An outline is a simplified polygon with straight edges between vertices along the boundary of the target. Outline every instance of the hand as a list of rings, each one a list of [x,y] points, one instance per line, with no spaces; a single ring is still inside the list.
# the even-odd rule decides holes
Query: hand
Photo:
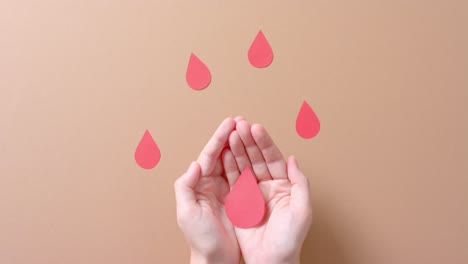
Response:
[[[251,126],[247,121],[241,120],[237,122],[236,130],[232,132],[229,138],[229,148],[222,153],[224,167],[230,186],[232,187],[243,169],[249,165],[255,173],[266,203],[266,210],[264,220],[256,227],[245,229],[235,227],[236,236],[246,263],[266,263],[270,264],[279,263],[299,263],[301,248],[311,223],[312,217],[309,195],[309,185],[307,179],[300,170],[294,157],[290,157],[286,165],[283,156],[265,129],[260,125]]]
[[[240,261],[240,251],[233,226],[227,217],[224,208],[224,202],[229,190],[229,186],[225,176],[221,160],[221,153],[223,149],[228,143],[228,139],[236,124],[232,118],[228,118],[223,121],[205,147],[196,161],[191,164],[187,172],[178,179],[175,183],[175,188],[177,208],[177,219],[180,227],[191,247],[191,263],[221,263],[225,264],[234,263],[238,264]]]

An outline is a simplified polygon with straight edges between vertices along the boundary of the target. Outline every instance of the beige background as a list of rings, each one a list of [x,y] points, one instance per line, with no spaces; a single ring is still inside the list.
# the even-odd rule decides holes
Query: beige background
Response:
[[[220,121],[227,116],[242,115],[267,127],[285,155],[295,154],[310,180],[313,191],[314,223],[304,246],[303,263],[382,264],[393,263],[468,263],[468,214],[467,210],[468,170],[468,1],[371,1],[221,1],[215,0],[167,1],[16,1],[0,0],[0,264],[33,263],[187,263],[189,251],[176,225],[173,182],[197,155]],[[133,160],[134,148],[147,127],[163,151],[161,162],[155,169],[147,171],[138,167]],[[304,98],[315,109],[322,123],[321,133],[313,140],[303,140],[295,134],[294,119]],[[250,67],[247,58],[248,47],[259,29],[263,29],[273,48],[275,56],[272,66],[261,70]],[[186,64],[192,50],[211,68],[213,81],[203,92],[192,91],[185,83]]]

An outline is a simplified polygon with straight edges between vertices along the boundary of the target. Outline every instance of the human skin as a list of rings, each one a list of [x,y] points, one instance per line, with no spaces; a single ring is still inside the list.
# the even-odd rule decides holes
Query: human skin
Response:
[[[224,208],[224,202],[226,197],[229,192],[229,185],[224,175],[224,171],[221,160],[221,154],[230,134],[235,127],[236,123],[232,118],[227,118],[220,125],[200,154],[197,160],[192,163],[187,171],[174,184],[176,196],[177,212],[177,217],[178,223],[187,240],[190,245],[191,251],[191,259],[190,263],[196,264],[203,263],[240,263],[241,255],[234,229],[234,227],[227,217]]]
[[[250,125],[246,120],[239,120],[234,131],[230,134],[229,143],[230,148],[223,152],[223,162],[229,184],[232,187],[243,169],[247,166],[251,167],[256,175],[259,187],[263,194],[266,204],[266,210],[264,220],[256,227],[245,229],[235,227],[236,236],[246,263],[299,263],[302,245],[310,227],[312,219],[312,214],[309,193],[309,184],[307,179],[299,168],[295,157],[289,157],[287,163],[282,154],[263,126],[258,124]]]
[[[228,118],[223,121],[205,147],[196,161],[192,163],[187,171],[175,183],[178,223],[191,247],[191,263],[239,263],[242,256],[246,263],[298,263],[303,242],[310,226],[312,215],[309,196],[309,185],[307,179],[298,167],[296,159],[292,156],[286,161],[264,127],[260,125],[251,125],[241,117],[234,119]],[[234,227],[225,214],[224,203],[227,195],[245,166],[250,166],[255,174],[266,203],[266,215],[260,224],[252,228],[246,229]]]

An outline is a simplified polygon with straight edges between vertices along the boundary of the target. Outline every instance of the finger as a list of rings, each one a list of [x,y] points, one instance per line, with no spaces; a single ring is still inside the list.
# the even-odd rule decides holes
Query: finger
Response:
[[[251,132],[256,144],[262,153],[265,161],[267,165],[269,172],[273,179],[287,179],[287,174],[286,163],[283,156],[281,152],[272,139],[266,130],[263,126],[258,124],[254,124],[251,128]]]
[[[216,162],[215,167],[212,174],[215,175],[222,175],[224,170],[222,162],[221,157],[216,160]]]
[[[299,214],[305,214],[304,217],[311,218],[310,193],[309,195],[310,189],[307,177],[305,176],[299,168],[295,157],[291,156],[288,160],[287,169],[288,173],[288,177],[292,185],[291,189],[291,193],[290,204],[292,210]]]
[[[231,150],[228,149],[224,151],[222,155],[223,163],[227,179],[228,179],[229,187],[230,185],[231,189],[237,180],[240,174],[235,158]]]
[[[242,116],[238,116],[234,118],[235,122],[237,123],[242,120],[244,120],[244,118]]]
[[[219,157],[228,139],[230,134],[235,127],[235,121],[231,118],[226,118],[220,125],[215,132],[202,151],[197,160],[200,165],[201,169],[201,175],[206,176],[210,175],[213,171],[215,167],[216,161]]]
[[[200,172],[201,172],[199,164],[196,162],[192,162],[188,170],[174,183],[174,187],[176,196],[176,200],[177,208],[183,208],[192,205],[196,203],[196,199],[194,189],[200,177]]]
[[[246,121],[240,121],[236,126],[236,130],[239,134],[240,138],[241,138],[248,156],[252,165],[252,168],[257,177],[259,181],[271,180],[272,178],[269,171],[266,163],[260,150],[252,137],[250,124]]]
[[[237,131],[233,131],[230,136],[229,139],[229,145],[232,153],[236,161],[239,170],[242,171],[246,166],[251,167],[251,165],[250,160],[244,147],[244,145]]]

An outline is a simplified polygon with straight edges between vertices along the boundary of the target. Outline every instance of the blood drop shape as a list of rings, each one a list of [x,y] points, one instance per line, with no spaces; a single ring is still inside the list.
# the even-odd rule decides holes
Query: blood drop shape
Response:
[[[262,221],[265,211],[265,203],[263,195],[257,183],[257,181],[253,173],[249,167],[246,167],[241,174],[226,198],[225,205],[225,209],[228,217],[235,226],[242,228],[247,228],[254,227]]]
[[[262,68],[266,67],[270,65],[273,59],[273,52],[271,47],[265,36],[261,30],[260,30],[251,45],[248,51],[248,58],[251,65],[257,68]]]
[[[148,130],[146,130],[137,147],[134,154],[135,159],[137,164],[141,167],[145,169],[151,169],[155,167],[159,163],[160,157],[160,151],[156,143],[152,137]]]
[[[196,55],[192,53],[189,60],[186,73],[186,79],[187,83],[192,89],[197,90],[201,90],[205,88],[210,84],[211,80],[211,74],[208,68]]]
[[[317,116],[308,103],[304,101],[300,109],[296,119],[296,130],[299,136],[306,139],[309,139],[317,135],[320,130],[320,122]]]

